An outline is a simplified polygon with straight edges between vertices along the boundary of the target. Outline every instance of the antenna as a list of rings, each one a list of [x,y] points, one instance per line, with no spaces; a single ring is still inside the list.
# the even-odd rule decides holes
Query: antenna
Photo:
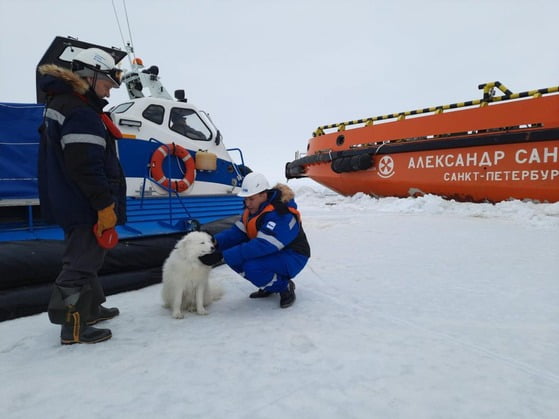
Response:
[[[130,27],[126,5],[126,1],[122,0],[123,5],[124,7],[124,11],[126,19],[130,41],[128,42],[125,41],[119,19],[114,0],[112,0],[112,4],[115,17],[123,45],[125,46],[125,49],[128,53],[128,58],[131,67],[133,64],[133,57],[135,60],[131,29]]]
[[[123,4],[125,12],[126,21],[127,23],[129,36],[130,40],[130,44],[132,45],[132,53],[133,51],[133,47],[134,43],[132,38],[131,27],[129,22],[126,4],[126,0],[123,0]]]

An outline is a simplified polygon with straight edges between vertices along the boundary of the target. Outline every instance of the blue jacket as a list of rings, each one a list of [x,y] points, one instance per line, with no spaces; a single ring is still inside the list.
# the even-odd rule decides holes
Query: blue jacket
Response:
[[[94,225],[97,221],[97,211],[115,203],[115,210],[118,224],[126,223],[126,184],[124,175],[117,156],[115,138],[111,136],[102,120],[102,109],[108,103],[96,95],[84,80],[70,71],[51,64],[39,68],[41,74],[40,87],[47,95],[47,100],[43,124],[40,129],[41,133],[38,174],[41,211],[46,221],[59,224],[65,231],[77,225]]]
[[[299,217],[296,214],[297,205],[293,199],[294,195],[290,188],[285,185],[278,185],[268,192],[268,200],[260,206],[259,211],[254,215],[248,217],[248,210],[243,215],[230,229],[218,233],[215,237],[222,252],[225,262],[230,266],[242,266],[244,261],[280,252],[287,253],[296,253],[310,258],[310,248]],[[250,221],[256,222],[256,237],[250,238]]]

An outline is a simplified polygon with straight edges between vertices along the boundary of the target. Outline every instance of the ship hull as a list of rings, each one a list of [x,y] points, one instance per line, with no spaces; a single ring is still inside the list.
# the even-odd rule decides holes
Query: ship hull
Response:
[[[542,202],[559,202],[559,96],[553,95],[448,112],[363,126],[315,136],[310,140],[307,155],[287,164],[285,173],[288,178],[308,177],[344,195],[352,195],[360,192],[376,196],[406,197],[433,194],[460,201],[495,202],[512,199],[531,200]]]

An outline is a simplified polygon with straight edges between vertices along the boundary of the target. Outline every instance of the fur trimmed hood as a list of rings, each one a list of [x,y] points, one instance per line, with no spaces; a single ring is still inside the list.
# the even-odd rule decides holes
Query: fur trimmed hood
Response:
[[[74,91],[79,94],[84,95],[89,89],[89,85],[86,80],[82,79],[82,78],[71,71],[67,69],[61,67],[54,64],[46,64],[41,66],[40,66],[38,70],[41,75],[46,76],[50,76],[54,78],[59,79],[66,83]]]
[[[295,195],[294,191],[288,186],[285,184],[278,183],[273,189],[278,189],[281,194],[281,202],[286,203],[294,199]]]

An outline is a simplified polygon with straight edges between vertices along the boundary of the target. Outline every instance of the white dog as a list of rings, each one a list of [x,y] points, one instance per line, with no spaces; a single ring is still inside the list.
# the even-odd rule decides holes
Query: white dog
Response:
[[[205,232],[194,231],[188,234],[179,241],[163,265],[163,281],[162,295],[164,306],[172,309],[172,317],[179,319],[184,317],[184,311],[196,312],[201,315],[208,314],[206,308],[211,302],[220,298],[221,294],[219,289],[210,290],[209,275],[212,268],[200,262],[199,257],[213,252],[215,248],[211,235]]]

